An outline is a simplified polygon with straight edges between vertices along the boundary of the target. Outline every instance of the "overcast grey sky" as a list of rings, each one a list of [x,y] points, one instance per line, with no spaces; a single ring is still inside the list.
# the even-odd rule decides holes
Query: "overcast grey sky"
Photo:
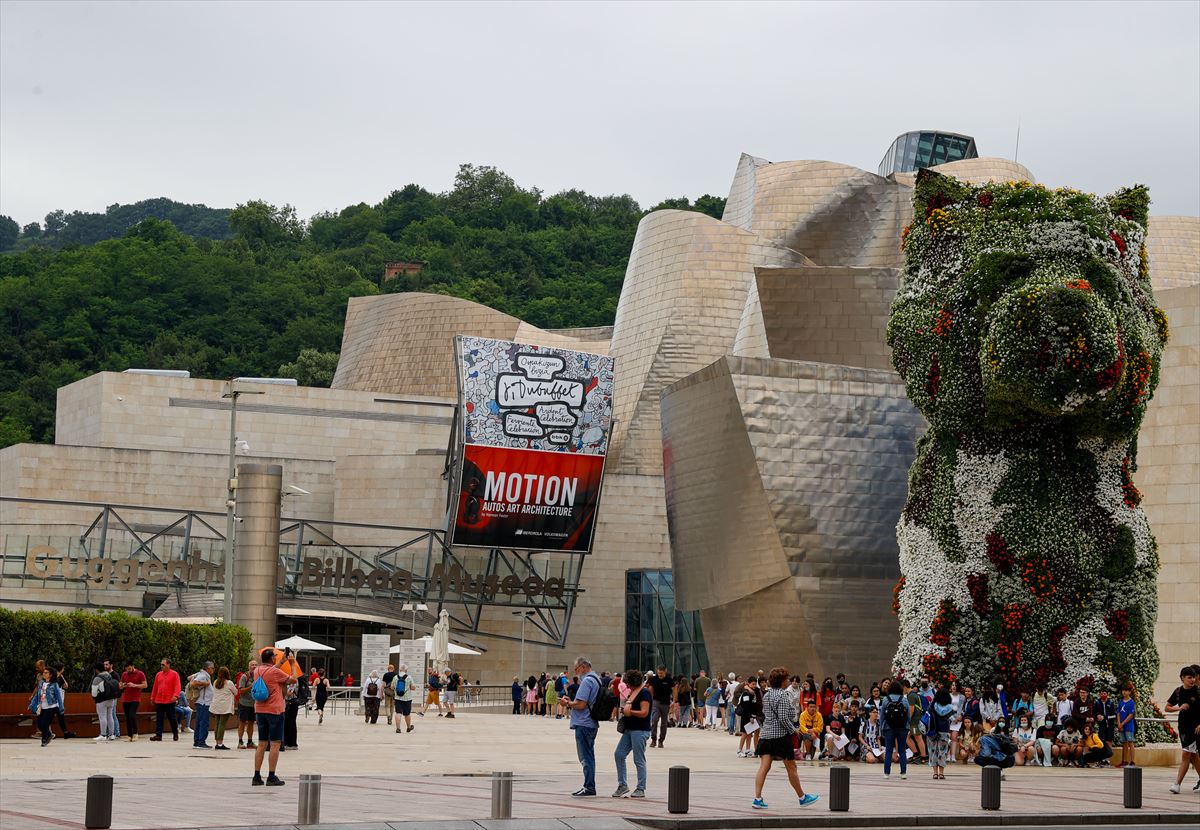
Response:
[[[1044,183],[1104,192],[1138,181],[1151,186],[1154,214],[1200,214],[1200,3],[710,3],[365,3],[15,2],[0,2],[0,211],[25,224],[56,208],[93,210],[155,196],[225,207],[254,198],[295,205],[302,216],[380,198],[409,182],[445,191],[460,162],[492,165],[548,193],[575,186],[596,194],[629,193],[646,207],[670,195],[726,194],[740,151],[776,160],[827,159],[874,170],[894,135],[911,129],[940,128],[973,134],[983,155],[1011,156],[1020,119],[1020,159]]]

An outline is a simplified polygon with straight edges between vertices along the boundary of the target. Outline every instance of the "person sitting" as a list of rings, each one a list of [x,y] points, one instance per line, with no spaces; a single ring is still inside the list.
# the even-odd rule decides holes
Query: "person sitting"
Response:
[[[822,757],[834,760],[844,760],[848,758],[849,738],[846,736],[840,713],[835,710],[826,728],[825,739],[825,750]]]
[[[1014,766],[1016,745],[1004,730],[1004,721],[999,721],[995,729],[982,735],[978,752],[974,758],[974,763],[980,766],[998,766],[1004,769]]]
[[[176,714],[181,726],[180,731],[185,734],[191,731],[191,724],[192,718],[195,713],[188,703],[185,691],[181,690],[177,698],[175,706]]]
[[[1086,767],[1094,763],[1099,766],[1112,757],[1113,751],[1105,743],[1095,731],[1093,724],[1086,722],[1083,728],[1081,765]]]
[[[1038,747],[1038,762],[1043,766],[1049,767],[1053,765],[1054,757],[1054,745],[1058,729],[1054,726],[1054,719],[1053,715],[1047,715],[1042,726],[1037,729],[1036,736]]]
[[[1039,750],[1036,730],[1032,727],[1029,712],[1022,711],[1018,718],[1018,724],[1015,734],[1015,740],[1018,748],[1015,754],[1015,765],[1020,766],[1037,763]]]
[[[981,724],[974,722],[968,717],[964,717],[959,742],[959,760],[964,763],[972,761],[979,751],[979,742],[983,733]]]
[[[1073,717],[1068,717],[1065,722],[1064,728],[1058,733],[1053,749],[1053,754],[1058,760],[1060,766],[1068,766],[1074,763],[1082,766],[1081,759],[1083,754],[1082,733],[1078,730],[1078,726]]]
[[[805,711],[801,713],[799,720],[799,738],[801,742],[798,759],[803,760],[814,760],[819,749],[824,729],[824,722],[819,710],[817,701],[813,699],[808,701]]]
[[[880,711],[878,707],[869,708],[869,715],[861,730],[861,758],[868,763],[878,763],[882,762],[883,751],[881,726],[879,719]]]

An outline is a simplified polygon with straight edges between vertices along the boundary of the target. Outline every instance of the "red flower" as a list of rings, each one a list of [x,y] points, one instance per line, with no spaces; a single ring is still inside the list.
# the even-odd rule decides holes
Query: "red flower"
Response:
[[[987,557],[1002,574],[1011,574],[1015,560],[1008,548],[1004,537],[996,533],[989,533],[986,539],[987,549]]]
[[[1022,562],[1022,577],[1027,587],[1034,596],[1040,599],[1046,599],[1055,594],[1055,588],[1051,572],[1045,559],[1024,558]]]
[[[989,191],[982,191],[977,198],[978,204],[987,209],[992,205],[994,198],[993,194]]]
[[[953,316],[948,310],[943,308],[937,314],[932,330],[935,335],[945,338],[949,335],[953,326]]]
[[[938,354],[934,353],[932,357],[929,373],[926,385],[926,390],[930,398],[936,399],[940,386],[940,371]]]
[[[892,610],[893,614],[898,614],[900,609],[900,597],[905,585],[906,579],[902,574],[899,578],[893,589],[893,597]]]
[[[1112,612],[1104,618],[1105,625],[1116,641],[1124,641],[1128,635],[1129,631],[1129,624],[1130,616],[1128,611],[1123,609],[1119,609]]]
[[[1135,485],[1132,479],[1130,467],[1130,461],[1129,457],[1124,457],[1122,464],[1121,474],[1122,482],[1123,500],[1126,506],[1131,509],[1138,507],[1142,499],[1142,495],[1139,489]]]
[[[1089,281],[1085,279],[1080,278],[1067,281],[1065,285],[1069,288],[1088,292],[1092,292],[1093,289]]]
[[[1110,237],[1117,247],[1121,256],[1125,256],[1127,249],[1127,245],[1124,239],[1114,231],[1110,232]]]
[[[944,208],[952,203],[948,196],[942,193],[935,193],[927,203],[925,217],[928,218],[934,210]]]
[[[1112,364],[1097,374],[1097,381],[1101,389],[1109,389],[1116,385],[1124,369],[1125,363],[1125,353],[1122,335],[1118,329],[1117,335],[1118,357]]]
[[[988,578],[987,573],[975,573],[967,576],[967,585],[972,601],[972,606],[976,613],[982,616],[987,614],[989,610],[989,601]]]

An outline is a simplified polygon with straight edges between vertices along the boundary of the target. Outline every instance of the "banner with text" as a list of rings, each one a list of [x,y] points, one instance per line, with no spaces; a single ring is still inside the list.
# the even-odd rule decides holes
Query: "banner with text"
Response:
[[[460,397],[461,461],[452,545],[586,552],[590,549],[612,419],[613,360],[606,356],[462,335],[456,339]]]

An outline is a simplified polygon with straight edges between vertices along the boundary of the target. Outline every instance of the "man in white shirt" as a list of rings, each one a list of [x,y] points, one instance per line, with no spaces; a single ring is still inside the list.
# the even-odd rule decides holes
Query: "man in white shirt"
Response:
[[[200,691],[195,704],[196,719],[193,727],[195,748],[211,749],[207,742],[210,718],[210,707],[213,699],[212,676],[215,664],[211,661],[206,661],[202,670],[192,675],[189,679],[189,686]]]

